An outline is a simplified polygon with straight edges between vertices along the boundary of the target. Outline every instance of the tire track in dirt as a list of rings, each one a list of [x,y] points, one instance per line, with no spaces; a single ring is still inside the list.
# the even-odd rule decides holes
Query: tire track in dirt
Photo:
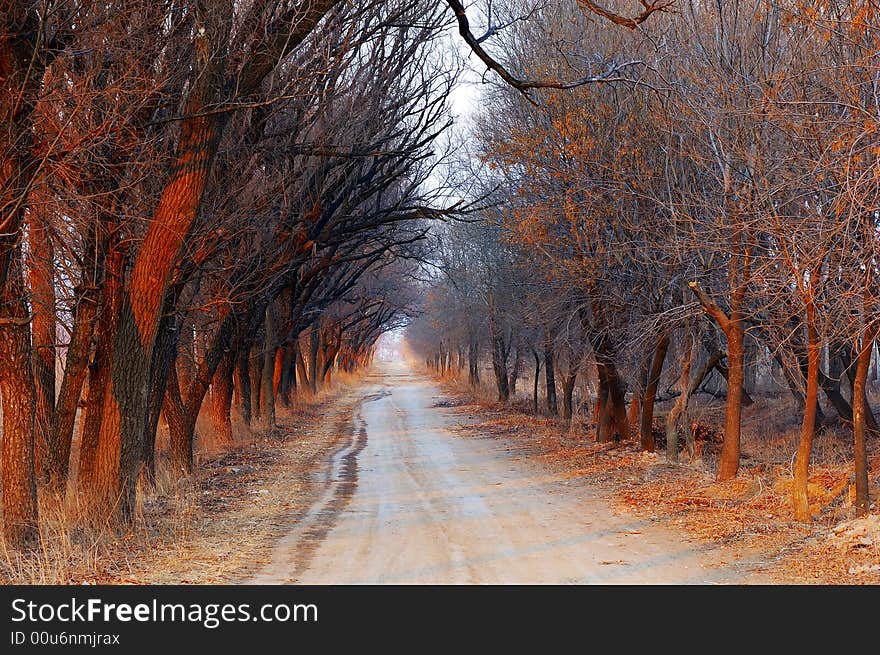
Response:
[[[380,390],[363,396],[339,412],[332,424],[336,435],[344,434],[348,435],[343,445],[332,454],[329,467],[325,471],[321,496],[306,512],[295,519],[293,529],[278,542],[271,563],[247,582],[257,584],[296,582],[297,578],[307,569],[316,550],[336,523],[340,514],[345,510],[356,490],[358,481],[358,456],[368,444],[368,435],[360,408],[354,415],[355,407],[388,395],[388,391]]]

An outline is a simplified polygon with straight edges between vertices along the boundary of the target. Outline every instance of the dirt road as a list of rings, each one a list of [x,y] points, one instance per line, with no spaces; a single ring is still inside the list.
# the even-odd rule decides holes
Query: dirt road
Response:
[[[462,437],[448,429],[463,419],[448,407],[437,406],[441,390],[403,364],[384,364],[365,383],[362,400],[355,409],[350,442],[334,454],[321,499],[276,547],[270,564],[249,582],[259,583],[354,584],[365,583],[636,583],[685,584],[762,582],[757,576],[730,565],[736,554],[694,542],[655,523],[615,512],[586,482],[567,480],[512,452],[504,440]]]

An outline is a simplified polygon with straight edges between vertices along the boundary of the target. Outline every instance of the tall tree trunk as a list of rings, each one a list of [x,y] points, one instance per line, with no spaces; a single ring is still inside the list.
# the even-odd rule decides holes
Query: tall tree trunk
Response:
[[[680,427],[684,429],[689,457],[693,459],[695,452],[695,446],[694,439],[687,413],[687,409],[691,390],[689,380],[693,351],[692,335],[688,325],[685,330],[683,350],[682,368],[679,379],[680,394],[666,419],[666,457],[668,461],[674,463],[678,461],[678,433]]]
[[[101,238],[96,237],[97,227],[93,225],[89,227],[85,249],[84,270],[79,284],[74,291],[75,304],[73,324],[65,361],[65,368],[52,421],[50,437],[50,452],[49,473],[50,483],[55,493],[63,493],[66,487],[70,463],[71,445],[76,416],[88,370],[91,345],[101,298],[98,285],[104,268],[104,261],[109,243],[109,233],[103,228]]]
[[[717,477],[719,481],[725,481],[737,476],[740,460],[740,436],[742,404],[744,355],[743,340],[744,335],[742,318],[734,314],[731,319],[729,329],[727,333],[729,371],[727,396],[725,410],[725,430]]]
[[[88,394],[81,433],[78,483],[81,491],[92,494],[95,479],[99,438],[104,412],[105,401],[111,373],[111,360],[123,295],[123,271],[126,258],[125,254],[118,244],[114,244],[107,257],[105,279],[102,288],[98,315],[94,335],[96,346],[92,362],[89,367]]]
[[[222,447],[230,446],[233,442],[231,419],[232,381],[234,366],[234,355],[233,351],[226,351],[223,356],[214,374],[211,387],[211,416],[216,444]]]
[[[510,396],[509,381],[507,367],[507,357],[506,346],[503,336],[492,321],[491,332],[492,330],[492,360],[498,394],[498,401],[503,403],[508,401]]]
[[[4,518],[4,535],[8,544],[18,549],[37,549],[40,544],[36,488],[34,453],[35,392],[31,355],[30,319],[24,299],[25,292],[20,254],[17,248],[10,262],[5,286],[0,289],[0,316],[5,320],[0,325],[0,392],[2,403],[2,498]]]
[[[55,357],[56,325],[54,279],[54,251],[44,208],[31,208],[29,226],[29,248],[28,269],[31,293],[33,350],[32,355],[36,396],[35,401],[35,421],[34,446],[35,468],[37,479],[44,483],[48,478],[50,463],[51,428],[55,404]]]
[[[301,385],[300,386],[306,389],[310,389],[311,385],[306,366],[302,350],[300,346],[299,340],[297,337],[297,343],[295,357],[296,355],[296,367]]]
[[[281,368],[280,375],[278,395],[284,407],[289,407],[291,402],[291,390],[296,386],[295,358],[295,352],[293,344],[287,343],[280,348],[281,357],[280,368]]]
[[[858,515],[865,515],[868,511],[870,502],[866,440],[866,414],[867,402],[857,402],[866,397],[865,391],[869,368],[877,331],[876,324],[871,320],[870,303],[867,284],[865,303],[865,325],[863,332],[861,347],[859,352],[857,368],[853,383],[853,413],[855,496],[854,508]]]
[[[608,356],[596,355],[603,360],[600,365],[604,371],[604,376],[606,388],[606,395],[604,399],[605,408],[611,421],[621,440],[628,440],[630,436],[630,427],[628,421],[625,400],[624,384],[620,377],[615,364]]]
[[[718,467],[717,480],[722,481],[734,478],[738,472],[740,456],[740,440],[744,354],[744,320],[740,311],[750,269],[748,251],[744,257],[732,257],[729,266],[729,277],[732,287],[734,281],[739,280],[735,292],[731,294],[731,309],[729,317],[695,282],[689,283],[689,287],[697,297],[705,312],[714,319],[725,334],[728,342],[728,389],[725,410],[725,428],[721,454]],[[737,272],[741,264],[742,270]]]
[[[238,395],[239,407],[242,420],[248,428],[251,426],[252,416],[252,408],[251,404],[252,400],[251,383],[249,361],[249,347],[245,346],[238,351],[236,365],[236,375]]]
[[[270,306],[265,309],[265,325],[264,334],[262,388],[261,415],[265,426],[270,429],[274,428],[276,424],[275,408],[274,379],[276,354],[274,319]]]
[[[806,318],[808,365],[805,405],[799,445],[796,458],[793,486],[793,502],[796,521],[811,522],[812,518],[809,506],[808,491],[809,459],[811,455],[816,419],[815,409],[819,386],[818,380],[821,346],[815,322],[815,308],[813,298],[808,297],[806,307]]]
[[[320,332],[319,327],[316,322],[312,327],[309,334],[309,359],[308,363],[309,369],[309,386],[312,394],[317,393],[318,387],[318,354],[320,347]]]
[[[571,364],[567,372],[563,377],[563,418],[567,425],[571,422],[573,415],[573,393],[578,373],[578,366]]]
[[[178,154],[170,179],[165,187],[134,264],[129,285],[124,295],[111,364],[112,371],[106,395],[99,439],[95,486],[96,500],[123,524],[128,524],[133,517],[137,479],[142,462],[143,438],[147,417],[149,370],[164,298],[173,269],[199,208],[217,146],[221,119],[209,116],[183,120],[178,145]],[[187,102],[186,113],[197,113],[204,105]]]
[[[597,376],[599,380],[597,395],[595,412],[596,428],[596,441],[599,443],[605,443],[610,442],[613,438],[613,418],[610,410],[609,393],[605,369],[597,364]]]
[[[262,421],[262,406],[261,402],[262,380],[262,369],[263,361],[262,348],[255,343],[251,348],[249,358],[249,373],[251,397],[250,404],[253,418]]]
[[[653,432],[653,421],[654,407],[659,381],[669,344],[669,334],[664,332],[658,338],[654,351],[649,374],[645,388],[641,414],[640,437],[642,451],[654,452],[655,446]]]
[[[476,338],[470,338],[468,346],[469,383],[471,387],[475,387],[479,385],[479,343]]]
[[[516,384],[520,376],[523,362],[522,351],[522,344],[518,339],[515,351],[513,366],[510,375],[509,384],[511,397],[515,397],[516,391]]]
[[[551,341],[547,339],[544,345],[544,360],[546,396],[547,407],[548,413],[552,416],[558,415],[558,409],[555,374],[554,358]]]
[[[540,356],[536,350],[532,351],[535,362],[535,370],[533,384],[533,413],[537,415],[538,411],[538,393],[541,364]]]
[[[194,428],[195,418],[191,416],[184,404],[182,390],[181,392],[176,362],[170,366],[163,406],[163,411],[168,424],[170,451],[170,469],[173,476],[191,474],[193,467],[193,443],[190,437],[192,433],[190,422]]]
[[[147,419],[143,441],[143,465],[144,478],[151,484],[155,482],[156,475],[155,460],[155,448],[158,425],[165,398],[170,369],[177,364],[177,351],[182,323],[180,319],[172,313],[178,297],[179,289],[171,289],[165,303],[166,311],[162,316],[150,366]]]

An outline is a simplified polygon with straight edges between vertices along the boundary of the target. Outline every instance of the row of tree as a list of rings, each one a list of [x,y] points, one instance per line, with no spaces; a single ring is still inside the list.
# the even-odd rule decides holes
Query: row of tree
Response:
[[[274,425],[276,403],[287,404],[303,388],[315,392],[337,369],[352,370],[369,364],[377,337],[406,319],[413,293],[409,281],[431,218],[456,210],[441,203],[442,185],[434,171],[443,154],[437,139],[450,125],[446,99],[458,72],[438,52],[446,5],[415,0],[355,3],[325,0],[240,3],[229,0],[131,0],[110,3],[6,0],[0,4],[0,391],[2,398],[2,480],[4,535],[13,546],[34,547],[39,541],[37,485],[59,498],[74,490],[90,500],[96,517],[124,526],[132,521],[139,482],[149,484],[156,474],[156,430],[163,415],[170,438],[170,470],[177,476],[192,471],[196,420],[207,397],[216,442],[231,443],[233,398],[243,421]],[[72,442],[80,441],[78,464],[71,463]]]
[[[538,408],[538,375],[544,369],[547,411],[557,413],[557,384],[561,386],[563,415],[570,419],[576,380],[595,380],[597,440],[638,437],[644,450],[654,450],[654,405],[661,376],[677,381],[666,397],[678,396],[666,420],[668,457],[678,458],[678,433],[688,433],[687,407],[690,395],[706,389],[725,397],[724,434],[717,479],[732,479],[739,470],[741,414],[756,386],[786,388],[803,417],[794,473],[795,517],[810,520],[807,484],[813,436],[823,405],[853,427],[856,507],[863,512],[869,505],[866,437],[880,433],[865,394],[877,329],[880,294],[877,252],[880,221],[880,83],[877,60],[880,20],[875,3],[742,0],[721,3],[681,0],[674,13],[658,16],[634,32],[596,30],[591,20],[563,1],[537,9],[537,20],[518,23],[496,37],[507,69],[523,78],[592,79],[601,83],[521,93],[503,86],[484,96],[487,110],[478,112],[461,176],[494,202],[473,222],[448,228],[435,249],[437,270],[422,317],[408,331],[409,344],[440,372],[468,369],[471,382],[478,382],[481,352],[490,358],[500,401],[508,400],[526,365],[534,368],[534,409]]]

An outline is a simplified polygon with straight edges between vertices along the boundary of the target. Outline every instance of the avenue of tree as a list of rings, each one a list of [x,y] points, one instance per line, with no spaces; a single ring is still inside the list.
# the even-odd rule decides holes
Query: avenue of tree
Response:
[[[499,85],[483,95],[459,168],[464,195],[492,198],[473,220],[452,224],[438,232],[424,312],[407,330],[409,344],[438,375],[464,375],[476,386],[485,361],[500,402],[507,402],[529,370],[533,410],[572,419],[574,391],[582,388],[594,410],[597,441],[636,439],[646,451],[654,451],[654,406],[657,398],[676,399],[665,420],[667,458],[678,461],[680,441],[694,454],[687,404],[696,392],[724,397],[723,442],[716,469],[719,482],[734,478],[739,471],[742,412],[757,391],[778,398],[779,411],[797,411],[801,419],[799,446],[793,457],[793,508],[797,520],[811,520],[807,487],[813,438],[824,411],[851,428],[856,509],[868,510],[868,446],[880,433],[865,393],[869,377],[877,379],[876,339],[880,293],[877,252],[880,223],[880,17],[873,2],[729,1],[680,0],[634,30],[595,30],[595,18],[562,1],[541,7],[539,20],[519,21],[497,38],[502,65],[516,78],[592,79],[597,83],[519,92],[513,84]]]

